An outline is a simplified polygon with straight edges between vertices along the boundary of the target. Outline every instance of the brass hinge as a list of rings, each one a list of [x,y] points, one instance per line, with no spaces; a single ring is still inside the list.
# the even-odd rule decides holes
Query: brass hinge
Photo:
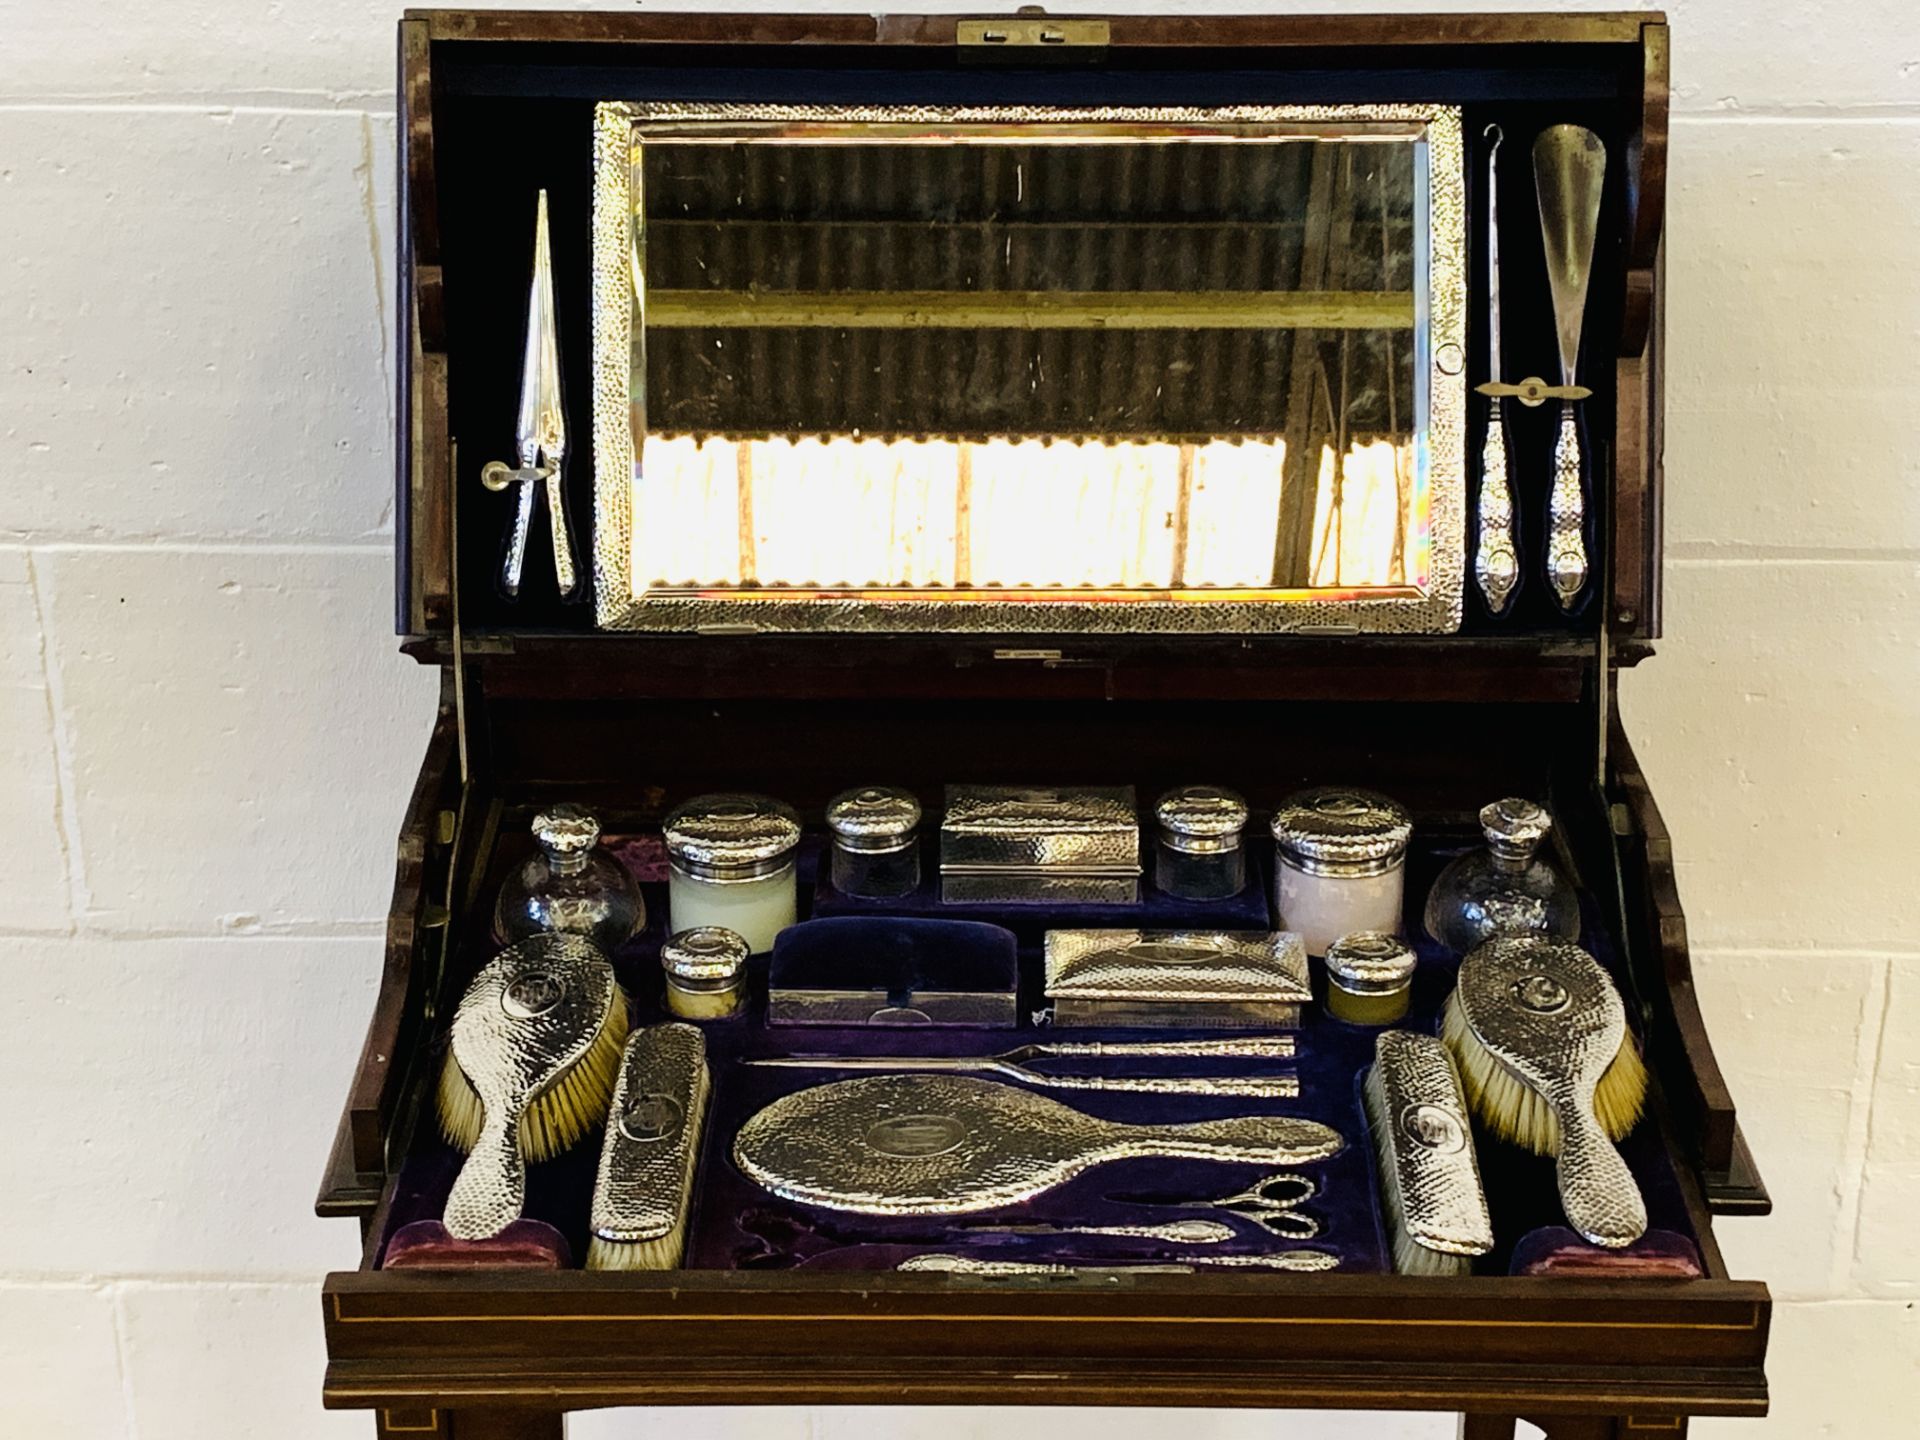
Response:
[[[957,22],[956,43],[960,47],[1033,51],[1045,49],[1076,50],[1101,49],[1110,45],[1111,23],[1104,19],[1076,18],[1048,18],[1036,7],[1024,7],[1016,16],[990,19],[963,19]]]

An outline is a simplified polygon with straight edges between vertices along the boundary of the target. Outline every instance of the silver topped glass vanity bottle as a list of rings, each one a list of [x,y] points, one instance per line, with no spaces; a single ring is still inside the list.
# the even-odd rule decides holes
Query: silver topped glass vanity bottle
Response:
[[[1553,826],[1547,809],[1526,799],[1509,798],[1486,805],[1478,814],[1487,845],[1452,860],[1436,879],[1426,902],[1424,925],[1431,937],[1462,956],[1496,935],[1536,935],[1577,941],[1580,928],[1578,899],[1571,884],[1537,852]]]
[[[869,786],[843,792],[829,801],[824,817],[832,835],[831,878],[834,888],[845,895],[861,898],[890,898],[912,893],[920,882],[919,826],[922,814],[917,798],[897,787]]]
[[[1362,930],[1397,934],[1401,931],[1405,861],[1412,828],[1410,816],[1396,801],[1373,791],[1336,785],[1293,794],[1273,815],[1271,826],[1276,848],[1275,899],[1280,928],[1300,934],[1310,955],[1323,956],[1339,937]]]
[[[645,927],[646,911],[639,887],[630,872],[611,856],[596,849],[601,829],[596,817],[576,804],[557,804],[536,814],[531,829],[539,851],[516,869],[503,884],[496,905],[494,923],[496,938],[505,945],[542,932],[582,935],[610,953]]]
[[[776,934],[797,919],[796,853],[801,832],[798,816],[788,805],[765,796],[725,793],[696,796],[671,813],[664,824],[664,838],[669,857],[669,922],[673,933],[709,925],[730,929],[745,938],[754,954],[771,950]]]
[[[1199,900],[1227,899],[1240,893],[1246,882],[1244,831],[1250,815],[1246,801],[1235,792],[1212,785],[1188,785],[1163,794],[1155,805],[1156,839],[1154,882],[1160,891],[1176,898]]]

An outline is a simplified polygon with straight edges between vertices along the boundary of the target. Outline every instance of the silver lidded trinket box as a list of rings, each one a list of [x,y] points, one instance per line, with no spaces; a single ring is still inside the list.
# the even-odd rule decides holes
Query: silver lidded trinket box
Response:
[[[1205,901],[1231,898],[1241,892],[1246,882],[1245,828],[1249,817],[1247,802],[1237,793],[1219,786],[1199,784],[1179,787],[1161,796],[1155,805],[1156,841],[1154,881],[1160,891],[1176,898]]]
[[[940,840],[942,899],[948,903],[1028,903],[1122,905],[1138,903],[1141,863],[1135,793],[1132,787],[962,786],[948,786]]]
[[[1049,931],[1045,938],[1045,994],[1053,1003],[1054,1023],[1061,1025],[1240,1027],[1297,1025],[1310,991],[1307,957],[1299,936],[1290,933],[1087,929]]]

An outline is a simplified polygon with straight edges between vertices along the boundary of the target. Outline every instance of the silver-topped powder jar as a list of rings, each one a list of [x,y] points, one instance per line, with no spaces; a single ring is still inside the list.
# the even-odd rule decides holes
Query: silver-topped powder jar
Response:
[[[1202,901],[1225,899],[1239,894],[1246,882],[1244,831],[1250,815],[1246,801],[1234,791],[1211,785],[1187,785],[1165,793],[1156,803],[1155,885],[1164,893],[1177,898]]]
[[[690,1020],[706,1020],[730,1017],[745,1007],[748,941],[736,931],[718,926],[700,926],[675,933],[663,944],[660,957],[664,975],[668,1010],[677,1017]]]
[[[858,898],[887,898],[908,894],[918,887],[920,876],[919,827],[922,812],[918,801],[911,793],[895,787],[869,786],[843,792],[828,802],[825,819],[833,838],[830,870],[833,887],[842,894]]]
[[[1413,949],[1393,934],[1377,931],[1360,931],[1341,936],[1330,945],[1325,956],[1329,984],[1326,1009],[1336,1018],[1358,1025],[1389,1025],[1406,1016],[1417,961]]]
[[[796,853],[801,832],[797,813],[780,801],[757,795],[725,793],[696,796],[671,813],[664,824],[664,838],[669,857],[669,924],[674,932],[706,926],[727,927],[743,937],[754,954],[770,950],[776,934],[797,919]]]
[[[1397,934],[1401,930],[1406,855],[1412,827],[1408,812],[1392,799],[1367,789],[1329,786],[1298,792],[1277,809],[1270,823],[1276,847],[1275,898],[1280,927],[1301,934],[1309,954],[1322,957],[1340,936],[1366,930]]]

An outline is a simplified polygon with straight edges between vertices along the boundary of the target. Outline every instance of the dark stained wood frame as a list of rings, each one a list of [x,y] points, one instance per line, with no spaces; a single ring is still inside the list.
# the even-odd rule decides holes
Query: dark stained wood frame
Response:
[[[1649,1005],[1649,1050],[1661,1078],[1662,1117],[1713,1278],[1685,1283],[1503,1278],[1427,1282],[1394,1276],[1140,1277],[1130,1284],[958,1285],[944,1277],[731,1272],[422,1275],[363,1269],[329,1276],[323,1294],[328,1406],[374,1409],[381,1434],[454,1440],[556,1440],[564,1410],[616,1404],[843,1403],[1147,1404],[1461,1410],[1466,1440],[1508,1440],[1522,1415],[1562,1440],[1684,1435],[1687,1416],[1762,1414],[1770,1301],[1765,1286],[1725,1279],[1710,1214],[1767,1207],[1698,1011],[1666,827],[1617,719],[1607,735],[1604,787],[1634,967]],[[403,822],[382,979],[366,1043],[324,1177],[318,1208],[377,1234],[421,1082],[413,1070],[436,1009],[447,937],[472,896],[498,817],[483,726],[461,726],[463,706],[750,699],[1150,700],[1183,698],[1532,703],[1599,714],[1615,668],[1644,659],[1659,628],[1662,227],[1666,187],[1668,31],[1660,14],[1111,17],[1108,47],[1315,48],[1634,47],[1642,73],[1642,122],[1628,161],[1623,325],[1619,347],[1605,647],[1567,637],[1109,640],[785,638],[456,635],[446,316],[434,158],[434,50],[443,43],[543,42],[602,45],[952,46],[957,17],[412,11],[400,24],[400,621],[407,652],[445,672],[441,711]]]

